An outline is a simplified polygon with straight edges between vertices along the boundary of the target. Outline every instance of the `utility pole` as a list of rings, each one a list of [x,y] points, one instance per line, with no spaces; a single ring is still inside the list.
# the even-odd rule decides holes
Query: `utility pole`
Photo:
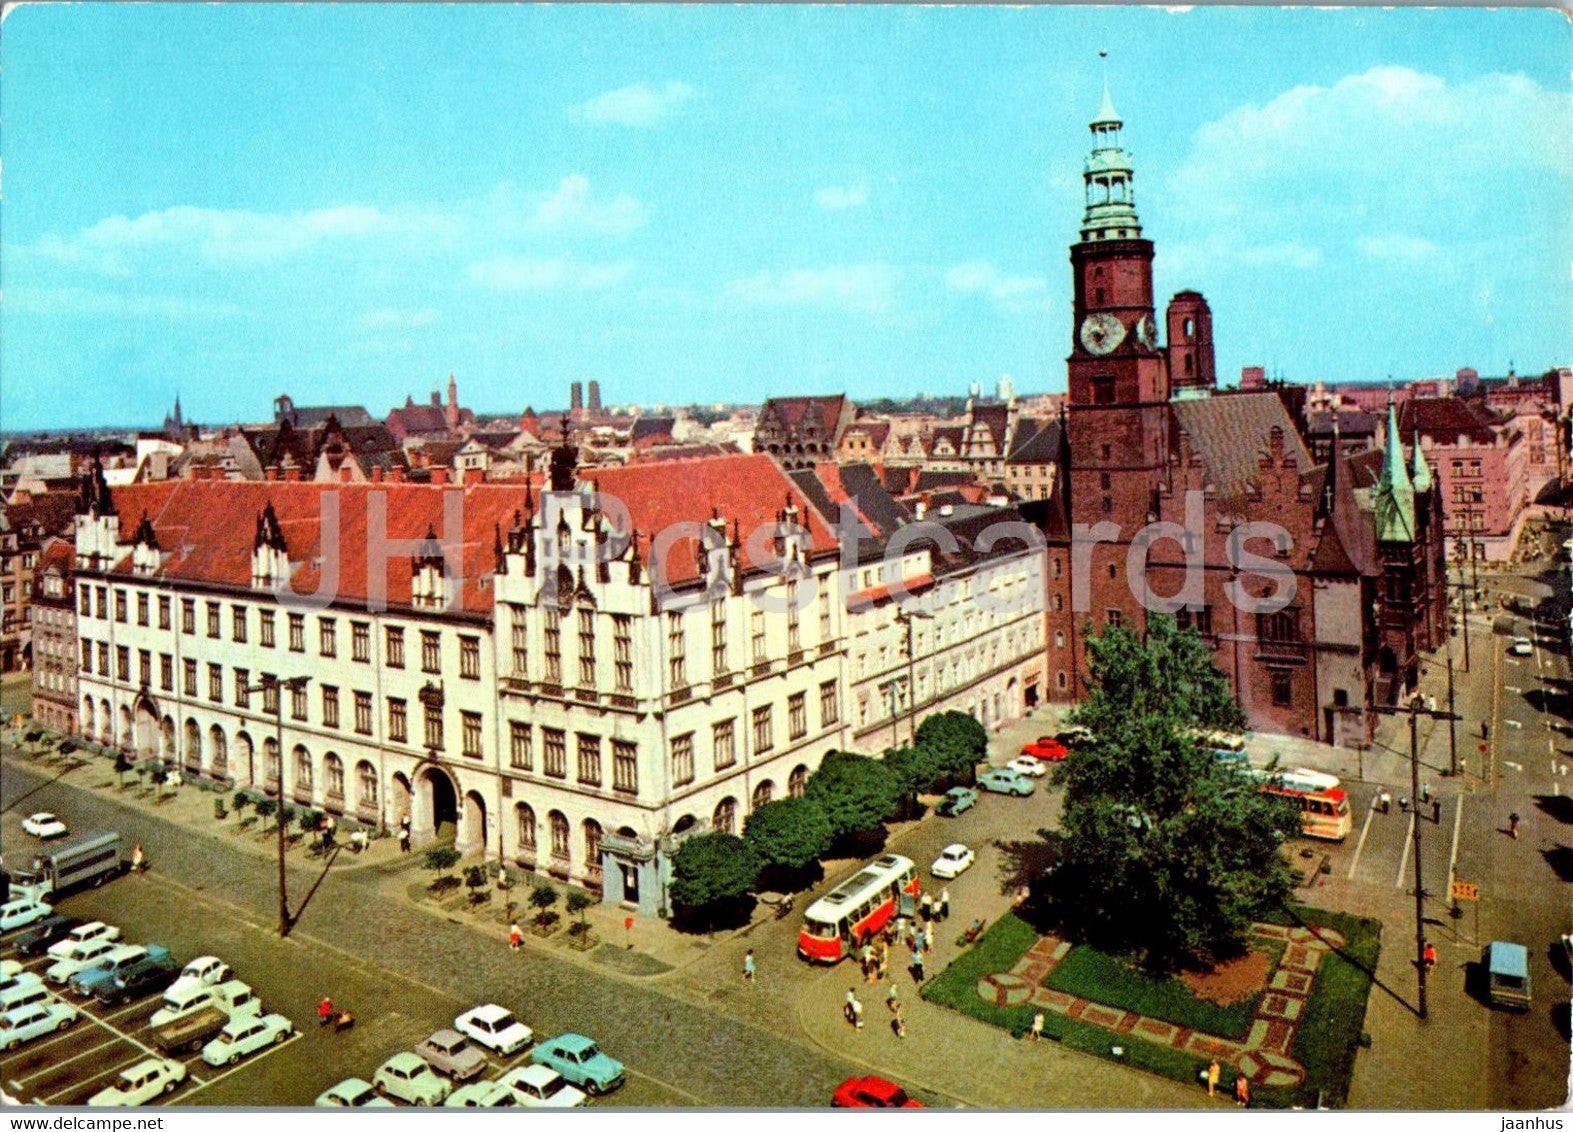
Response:
[[[282,717],[284,690],[288,689],[293,693],[304,688],[310,677],[297,676],[283,681],[275,677],[265,677],[260,684],[247,686],[247,693],[274,691],[275,697],[274,710],[276,726],[276,744],[279,766],[277,789],[278,809],[275,815],[278,833],[277,846],[277,860],[279,895],[279,933],[281,938],[287,936],[292,926],[287,894],[285,822],[284,765],[284,753]]]
[[[1459,768],[1456,741],[1456,720],[1454,696],[1454,669],[1450,648],[1447,655],[1448,697],[1447,701],[1450,755],[1450,777],[1456,777],[1459,772]]]

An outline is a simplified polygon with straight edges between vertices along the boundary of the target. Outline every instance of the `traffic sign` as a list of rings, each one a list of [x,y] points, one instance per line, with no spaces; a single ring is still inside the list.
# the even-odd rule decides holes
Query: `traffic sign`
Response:
[[[1451,886],[1451,898],[1456,901],[1479,901],[1478,884],[1454,880]]]

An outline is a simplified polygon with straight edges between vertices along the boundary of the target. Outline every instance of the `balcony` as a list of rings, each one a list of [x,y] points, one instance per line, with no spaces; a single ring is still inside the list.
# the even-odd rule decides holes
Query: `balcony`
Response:
[[[769,674],[771,670],[771,663],[768,659],[754,662],[751,669],[751,675],[755,678],[763,677]]]
[[[788,652],[787,662],[789,666],[794,666],[802,662],[804,655],[803,649],[795,649]]]
[[[1257,656],[1279,660],[1293,660],[1302,661],[1306,659],[1308,651],[1307,642],[1296,640],[1270,640],[1257,638]]]
[[[522,675],[511,674],[500,676],[500,683],[505,691],[517,693],[528,693],[530,689],[530,682]]]
[[[629,708],[634,708],[638,705],[635,697],[631,695],[622,693],[611,693],[608,698],[611,704],[616,707]]]
[[[723,689],[731,686],[734,681],[734,676],[730,673],[722,673],[715,676],[713,683],[714,688],[719,689]]]
[[[578,701],[586,703],[594,704],[598,703],[600,698],[598,693],[594,688],[580,687],[574,690],[574,698]]]

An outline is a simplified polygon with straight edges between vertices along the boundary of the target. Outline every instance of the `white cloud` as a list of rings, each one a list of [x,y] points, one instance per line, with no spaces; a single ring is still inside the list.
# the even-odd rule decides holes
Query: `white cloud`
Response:
[[[819,208],[829,211],[839,211],[862,206],[868,202],[868,187],[865,181],[847,186],[825,186],[815,192],[814,199]]]
[[[437,321],[440,312],[432,308],[405,309],[399,308],[384,307],[370,310],[364,313],[356,322],[359,329],[372,331],[415,328],[429,325]]]
[[[677,107],[695,97],[697,92],[687,84],[677,81],[669,81],[664,86],[654,88],[644,83],[634,84],[600,94],[575,108],[577,114],[587,121],[641,127],[652,126],[667,117]]]
[[[16,313],[28,312],[44,316],[89,316],[95,318],[124,318],[155,321],[189,321],[233,319],[242,316],[244,310],[236,303],[211,299],[139,293],[124,295],[78,287],[41,287],[23,286],[8,289],[4,296],[4,305]]]
[[[765,271],[731,281],[726,289],[729,296],[751,305],[826,306],[858,311],[880,311],[890,308],[894,301],[894,290],[902,275],[898,269],[883,263],[832,266],[815,269],[794,269],[778,273]]]
[[[1396,233],[1379,236],[1362,236],[1357,241],[1357,246],[1361,253],[1370,258],[1382,260],[1396,260],[1404,262],[1414,262],[1431,257],[1441,250],[1437,244],[1425,238]]]
[[[563,178],[556,190],[534,207],[529,227],[542,232],[567,233],[620,234],[642,226],[647,222],[647,212],[638,200],[625,193],[602,200],[592,200],[590,181],[582,174],[573,174]]]
[[[630,261],[602,264],[584,264],[561,258],[533,258],[521,256],[500,256],[470,264],[464,273],[472,282],[496,290],[512,291],[535,290],[589,290],[606,288],[621,282],[631,273],[633,265]]]
[[[1006,275],[991,262],[984,260],[973,260],[955,266],[946,273],[945,282],[952,289],[968,293],[983,294],[997,300],[1016,300],[1043,295],[1047,290],[1047,282],[1042,276],[1026,275]]]

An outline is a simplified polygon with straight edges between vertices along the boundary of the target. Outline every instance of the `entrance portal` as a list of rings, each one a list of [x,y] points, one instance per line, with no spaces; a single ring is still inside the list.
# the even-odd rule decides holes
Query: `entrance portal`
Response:
[[[455,838],[458,821],[458,807],[455,789],[452,779],[442,770],[433,767],[427,769],[419,779],[423,815],[430,823],[423,832],[435,839],[451,841]]]

